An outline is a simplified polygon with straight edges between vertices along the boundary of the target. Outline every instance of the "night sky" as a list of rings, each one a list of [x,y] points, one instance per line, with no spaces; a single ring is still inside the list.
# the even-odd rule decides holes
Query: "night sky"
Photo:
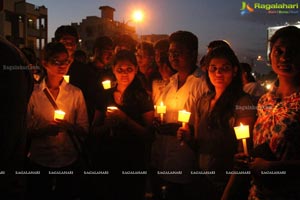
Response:
[[[100,16],[100,11],[98,8],[106,5],[115,8],[114,19],[116,21],[126,22],[131,19],[132,10],[139,8],[145,11],[145,20],[137,25],[138,34],[170,34],[178,30],[187,30],[192,32],[198,36],[199,40],[199,51],[201,56],[205,53],[207,44],[212,40],[223,39],[228,40],[239,57],[241,61],[254,63],[256,71],[264,73],[268,72],[270,68],[265,67],[265,63],[259,62],[255,60],[259,54],[266,58],[267,37],[267,27],[272,26],[282,25],[286,22],[293,23],[300,21],[300,8],[298,14],[267,14],[266,10],[258,11],[256,10],[252,13],[241,15],[242,0],[230,0],[226,1],[222,0],[27,0],[27,2],[34,4],[38,6],[45,5],[48,9],[49,38],[53,38],[55,29],[61,25],[66,25],[75,22],[79,23],[88,16]],[[252,6],[257,2],[262,3],[293,3],[298,2],[300,5],[300,1],[284,0],[271,1],[269,0],[247,0],[245,2]]]

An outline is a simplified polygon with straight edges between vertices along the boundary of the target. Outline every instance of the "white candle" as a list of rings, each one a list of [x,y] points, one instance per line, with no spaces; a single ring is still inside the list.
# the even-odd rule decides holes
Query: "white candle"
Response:
[[[66,82],[69,83],[70,76],[68,75],[64,75],[63,77]]]
[[[236,138],[239,139],[237,140],[242,139],[243,145],[243,149],[245,154],[248,155],[248,152],[246,139],[250,137],[249,126],[247,125],[243,125],[241,122],[240,126],[234,127],[234,132],[235,130]]]
[[[180,110],[178,113],[178,121],[181,122],[182,122],[182,127],[184,127],[186,123],[188,123],[190,118],[191,112],[189,112],[185,110]]]
[[[63,120],[65,115],[65,112],[61,110],[55,110],[54,113],[54,120],[58,119]]]
[[[103,88],[106,89],[110,89],[111,87],[111,81],[110,80],[106,80],[102,82]]]
[[[162,101],[159,106],[158,104],[156,107],[156,109],[157,113],[161,115],[160,116],[161,122],[163,122],[163,117],[166,112],[166,107],[163,103]]]

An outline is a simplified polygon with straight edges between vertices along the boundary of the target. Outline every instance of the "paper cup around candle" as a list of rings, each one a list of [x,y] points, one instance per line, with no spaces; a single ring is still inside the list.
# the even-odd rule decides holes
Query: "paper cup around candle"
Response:
[[[156,111],[158,115],[159,113],[160,117],[160,121],[163,122],[164,121],[163,117],[164,119],[164,115],[166,112],[166,107],[163,103],[162,101],[159,106],[158,104],[156,107]]]
[[[247,155],[248,155],[247,143],[246,138],[249,138],[250,136],[249,130],[249,126],[247,125],[243,125],[241,122],[240,126],[234,127],[234,132],[235,130],[236,138],[239,139],[237,140],[242,139],[244,153]]]
[[[69,83],[70,76],[68,75],[64,75],[63,77],[66,82]]]
[[[239,141],[239,139],[249,138],[250,136],[249,130],[249,126],[247,125],[240,124],[242,125],[235,127],[234,128],[234,132],[235,130],[236,137]]]
[[[190,118],[191,112],[189,112],[185,110],[180,110],[178,113],[178,121],[184,123],[188,123]]]
[[[103,81],[102,84],[104,89],[110,89],[111,87],[111,81],[109,80],[105,80],[107,81]]]
[[[61,110],[55,110],[54,115],[54,120],[58,119],[63,120],[65,115],[65,112]]]
[[[163,103],[162,101],[159,106],[158,104],[156,107],[156,110],[158,114],[165,114],[166,112],[166,107]]]

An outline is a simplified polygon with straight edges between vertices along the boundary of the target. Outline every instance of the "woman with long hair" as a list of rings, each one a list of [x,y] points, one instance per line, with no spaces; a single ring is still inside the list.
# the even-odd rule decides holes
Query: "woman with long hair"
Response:
[[[151,98],[143,87],[136,75],[138,71],[138,68],[135,56],[133,53],[127,50],[120,50],[115,57],[114,64],[112,69],[117,81],[117,86],[108,90],[105,95],[106,101],[104,108],[100,108],[96,110],[93,127],[94,134],[99,136],[100,146],[101,150],[99,151],[101,159],[98,166],[101,168],[105,168],[111,171],[113,176],[110,180],[112,193],[115,199],[142,199],[145,191],[145,175],[123,175],[124,171],[142,171],[146,169],[147,151],[148,142],[151,136],[150,128],[152,124],[154,115],[154,107]],[[113,110],[110,106],[114,106]]]
[[[217,47],[209,52],[205,59],[206,67],[206,80],[211,92],[208,93],[200,98],[197,104],[196,109],[194,139],[198,156],[199,169],[206,171],[215,172],[201,177],[201,188],[203,188],[203,199],[220,199],[229,177],[225,172],[233,169],[233,158],[235,153],[238,152],[238,142],[235,136],[234,127],[239,125],[241,122],[252,127],[255,121],[255,115],[256,111],[251,106],[253,105],[249,96],[243,92],[239,62],[233,50],[228,47]],[[191,138],[191,131],[187,128],[180,128],[178,132],[178,138],[189,143]]]

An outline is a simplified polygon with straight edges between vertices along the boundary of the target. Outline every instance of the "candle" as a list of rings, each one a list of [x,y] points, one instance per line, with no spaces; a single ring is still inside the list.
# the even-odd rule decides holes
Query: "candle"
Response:
[[[234,132],[235,130],[236,138],[239,139],[237,140],[242,139],[243,145],[243,149],[245,154],[248,155],[248,151],[247,146],[246,138],[249,138],[250,136],[249,130],[249,126],[247,125],[243,125],[241,122],[240,126],[234,127]]]
[[[178,111],[178,121],[181,122],[182,122],[182,127],[185,127],[186,125],[186,123],[188,123],[190,118],[191,112],[189,112],[185,110],[182,110]],[[183,146],[184,144],[184,143],[182,140],[180,143],[180,146]]]
[[[182,122],[182,127],[184,127],[186,123],[188,123],[190,118],[191,112],[189,112],[185,110],[180,110],[178,113],[178,121],[181,122]]]
[[[69,83],[70,76],[68,75],[64,75],[63,77],[66,82]]]
[[[102,82],[103,88],[106,89],[110,89],[111,87],[111,81],[110,80],[106,80]]]
[[[54,113],[54,120],[58,119],[63,120],[65,115],[65,112],[61,110],[55,110]]]
[[[159,115],[160,113],[160,119],[162,123],[163,121],[163,117],[166,112],[166,107],[163,103],[162,101],[159,106],[158,104],[156,107],[156,110]]]
[[[114,110],[118,110],[118,108],[114,106],[108,106],[107,109],[108,112],[113,112]]]

